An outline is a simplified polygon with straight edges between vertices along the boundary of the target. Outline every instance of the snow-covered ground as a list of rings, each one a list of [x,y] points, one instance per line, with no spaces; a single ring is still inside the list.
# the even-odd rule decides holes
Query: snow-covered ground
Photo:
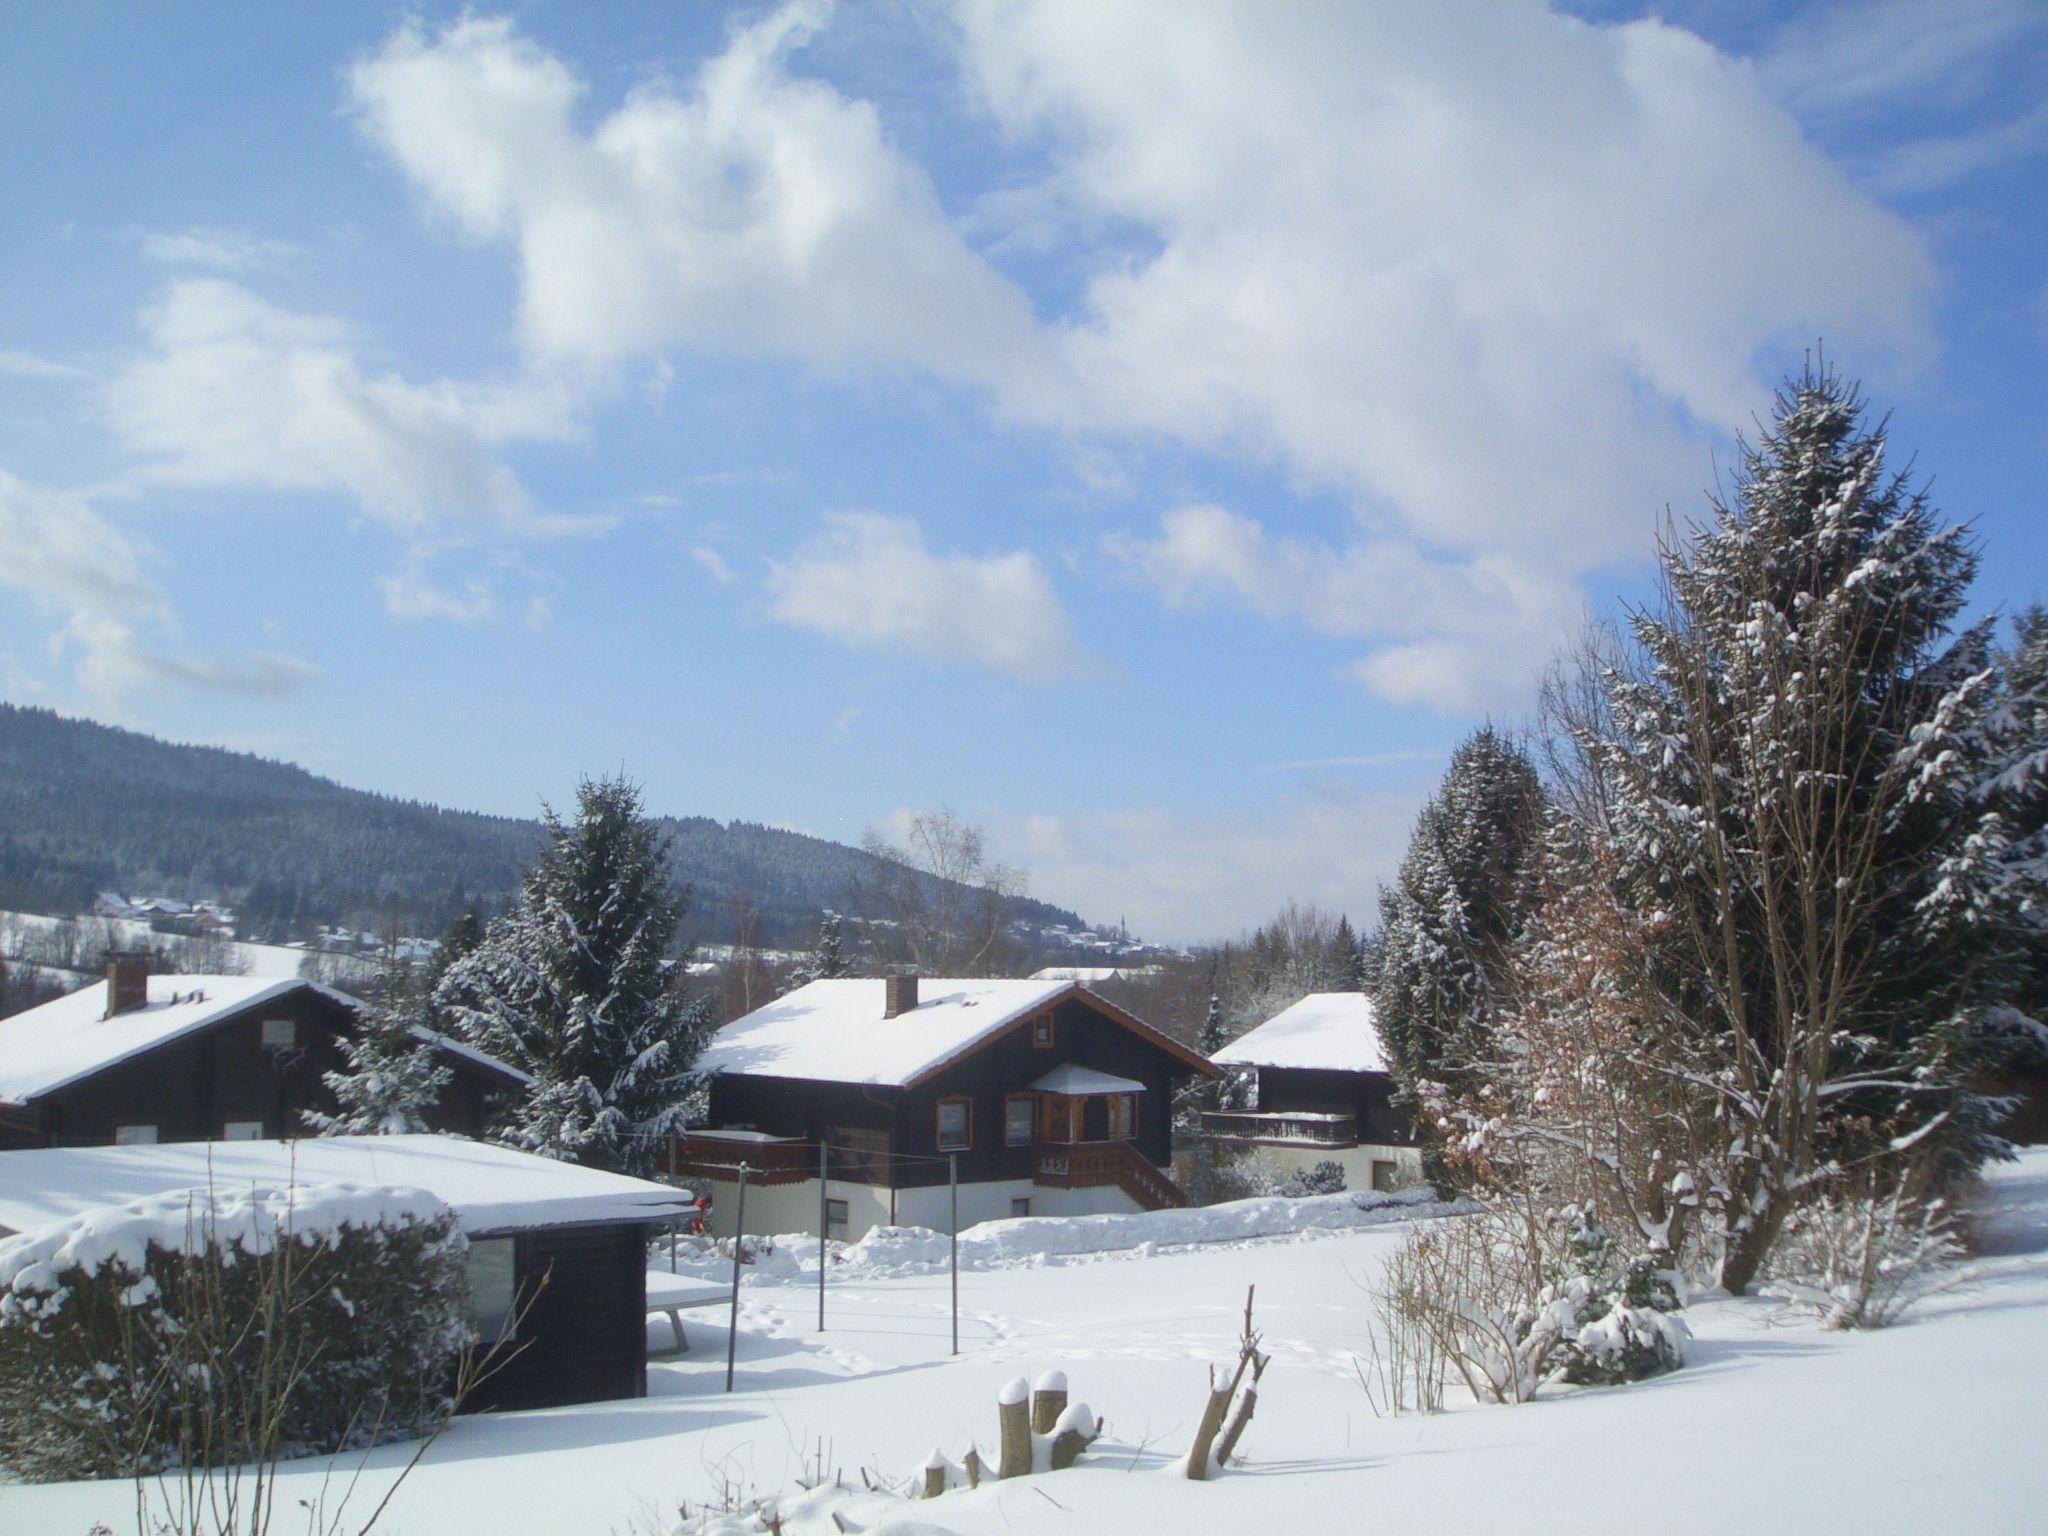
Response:
[[[91,916],[70,920],[37,914],[0,911],[0,926],[12,922],[24,930],[53,928],[66,921],[75,921],[92,929],[110,928],[124,944],[145,945],[172,941],[176,937],[154,932],[145,920]],[[297,946],[267,944],[235,940],[225,942],[246,968],[241,974],[256,978],[277,979],[298,977],[302,963],[314,952]],[[375,968],[370,962],[351,956],[324,956],[343,973],[371,974]],[[37,967],[74,985],[84,985],[100,977]]]
[[[1617,1389],[1551,1392],[1521,1408],[1459,1406],[1430,1418],[1376,1419],[1354,1374],[1367,1314],[1362,1284],[1398,1240],[1401,1224],[1032,1261],[1014,1252],[961,1275],[961,1354],[951,1356],[945,1271],[839,1281],[827,1293],[827,1330],[817,1332],[815,1287],[773,1265],[743,1292],[736,1392],[723,1393],[726,1331],[716,1310],[685,1312],[691,1354],[651,1366],[649,1399],[463,1420],[432,1450],[378,1529],[427,1536],[540,1532],[580,1536],[667,1528],[679,1501],[699,1502],[724,1483],[788,1489],[820,1456],[859,1489],[862,1471],[906,1477],[937,1447],[957,1458],[971,1441],[993,1448],[996,1392],[1012,1377],[1058,1367],[1108,1426],[1079,1468],[905,1505],[861,1495],[839,1503],[849,1528],[878,1533],[1059,1533],[1393,1531],[1997,1532],[2042,1529],[2048,1502],[2039,1384],[2048,1373],[2048,1151],[1992,1174],[1986,1251],[1968,1282],[1882,1334],[1832,1335],[1780,1316],[1768,1301],[1712,1299],[1694,1305],[1692,1363],[1668,1378]],[[1205,1388],[1205,1365],[1230,1356],[1247,1285],[1254,1285],[1272,1364],[1238,1469],[1208,1484],[1183,1481],[1178,1470]],[[0,1488],[0,1531],[80,1534],[100,1518],[118,1532],[134,1525],[125,1485]],[[280,1484],[281,1508],[314,1492],[327,1467],[295,1465]],[[392,1446],[372,1454],[361,1500],[407,1452]],[[799,1516],[784,1527],[794,1536],[833,1527]],[[649,1336],[666,1347],[668,1323],[656,1320]]]

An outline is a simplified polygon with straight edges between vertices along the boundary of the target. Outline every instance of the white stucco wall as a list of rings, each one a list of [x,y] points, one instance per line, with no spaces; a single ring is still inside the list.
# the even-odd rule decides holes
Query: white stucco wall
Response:
[[[985,1222],[1011,1218],[1013,1199],[1028,1199],[1033,1217],[1135,1212],[1142,1208],[1120,1189],[1113,1187],[1066,1190],[1021,1179],[964,1183],[959,1188],[960,1230]],[[819,1195],[816,1179],[800,1183],[748,1188],[745,1229],[754,1235],[818,1231]],[[890,1191],[885,1187],[830,1181],[828,1198],[848,1202],[846,1241],[856,1241],[872,1228],[891,1223]],[[949,1202],[947,1185],[896,1191],[894,1224],[949,1231]],[[712,1232],[719,1237],[731,1237],[737,1215],[737,1184],[720,1182],[713,1186]]]
[[[1338,1149],[1324,1147],[1263,1144],[1247,1150],[1282,1175],[1296,1171],[1307,1172],[1323,1161],[1335,1161],[1345,1168],[1347,1190],[1397,1189],[1410,1187],[1422,1181],[1421,1157],[1418,1148],[1367,1144]],[[1373,1165],[1375,1161],[1395,1164],[1394,1179],[1386,1185],[1374,1184]]]

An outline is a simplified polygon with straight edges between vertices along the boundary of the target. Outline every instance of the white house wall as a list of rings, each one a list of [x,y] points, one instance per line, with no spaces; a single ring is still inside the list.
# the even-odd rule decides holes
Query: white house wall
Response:
[[[1247,1150],[1281,1176],[1295,1172],[1308,1172],[1324,1161],[1336,1162],[1345,1169],[1345,1189],[1367,1191],[1379,1188],[1404,1189],[1422,1182],[1421,1154],[1416,1147],[1364,1144],[1340,1149],[1306,1145],[1298,1146],[1266,1143]],[[1381,1186],[1373,1181],[1374,1162],[1392,1163],[1395,1169],[1393,1182]]]
[[[1028,1199],[1033,1217],[1135,1213],[1143,1208],[1119,1188],[1060,1189],[1022,1179],[961,1183],[958,1193],[960,1229],[1011,1217],[1013,1200]],[[818,1180],[748,1188],[744,1226],[749,1234],[817,1233],[819,1214]],[[847,1201],[846,1241],[857,1241],[874,1227],[892,1224],[891,1191],[886,1187],[831,1180],[827,1192],[829,1199]],[[937,1185],[894,1191],[894,1225],[949,1231],[949,1188]],[[721,1181],[713,1186],[712,1232],[719,1237],[732,1237],[738,1215],[737,1185]]]

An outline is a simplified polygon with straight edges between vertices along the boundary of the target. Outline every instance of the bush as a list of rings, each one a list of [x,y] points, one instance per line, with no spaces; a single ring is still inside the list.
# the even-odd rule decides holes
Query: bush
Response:
[[[1281,1183],[1278,1193],[1289,1198],[1298,1198],[1343,1192],[1346,1187],[1346,1173],[1341,1163],[1327,1159],[1319,1162],[1311,1169],[1294,1171]]]
[[[1964,1249],[1956,1220],[1944,1200],[1917,1194],[1913,1178],[1873,1171],[1838,1183],[1788,1215],[1765,1266],[1763,1292],[1815,1317],[1830,1329],[1873,1329],[1888,1326],[1914,1304],[1956,1282]]]
[[[425,1192],[330,1185],[292,1191],[187,1192],[93,1212],[0,1242],[0,1468],[25,1481],[141,1476],[168,1469],[230,1467],[420,1435],[446,1417],[468,1335],[467,1244],[447,1209]]]
[[[1687,1330],[1676,1314],[1683,1302],[1676,1276],[1646,1260],[1623,1261],[1612,1237],[1573,1207],[1551,1215],[1504,1209],[1429,1222],[1412,1230],[1386,1268],[1375,1294],[1382,1332],[1405,1380],[1422,1384],[1413,1406],[1434,1407],[1427,1389],[1433,1361],[1447,1362],[1479,1402],[1521,1403],[1550,1380],[1604,1385],[1661,1373],[1682,1365]],[[1396,1410],[1407,1406],[1395,1392]]]

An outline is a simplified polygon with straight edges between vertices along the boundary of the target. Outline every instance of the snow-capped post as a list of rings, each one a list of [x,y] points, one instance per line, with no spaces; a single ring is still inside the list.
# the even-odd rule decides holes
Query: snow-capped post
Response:
[[[981,1479],[982,1465],[977,1447],[970,1445],[963,1459],[962,1467],[969,1489],[977,1488]]]
[[[959,1354],[958,1231],[958,1202],[957,1153],[948,1153],[949,1177],[950,1236],[949,1242],[952,1324],[952,1354]]]
[[[749,1166],[743,1161],[739,1164],[733,1242],[732,1288],[729,1322],[726,1388],[727,1393],[733,1390],[735,1369],[741,1257],[743,1249],[744,1211]]]
[[[1050,1429],[1053,1437],[1049,1455],[1049,1470],[1062,1470],[1074,1465],[1080,1454],[1101,1433],[1102,1422],[1092,1416],[1086,1404],[1076,1403],[1062,1411]]]
[[[1062,1372],[1054,1370],[1042,1373],[1035,1385],[1031,1403],[1032,1431],[1037,1434],[1050,1434],[1067,1405],[1068,1397],[1067,1380]]]
[[[1253,1286],[1248,1288],[1240,1350],[1234,1371],[1226,1381],[1219,1380],[1213,1366],[1210,1373],[1210,1392],[1189,1453],[1186,1474],[1190,1480],[1206,1480],[1213,1465],[1220,1468],[1227,1460],[1255,1409],[1257,1382],[1270,1358],[1257,1351],[1261,1336],[1252,1326]],[[1212,1451],[1248,1370],[1252,1381],[1212,1462]]]
[[[934,1447],[923,1469],[923,1498],[930,1499],[942,1495],[947,1489],[949,1463],[942,1450]]]
[[[999,1447],[998,1478],[1005,1479],[1029,1475],[1033,1469],[1033,1448],[1029,1410],[1030,1383],[1022,1376],[1011,1379],[1000,1389],[998,1401],[999,1423]]]
[[[829,1255],[828,1250],[829,1206],[827,1181],[828,1169],[828,1154],[827,1145],[821,1134],[818,1152],[818,1174],[820,1189],[819,1269],[818,1286],[818,1328],[821,1333],[825,1328],[825,1304],[826,1270]]]

